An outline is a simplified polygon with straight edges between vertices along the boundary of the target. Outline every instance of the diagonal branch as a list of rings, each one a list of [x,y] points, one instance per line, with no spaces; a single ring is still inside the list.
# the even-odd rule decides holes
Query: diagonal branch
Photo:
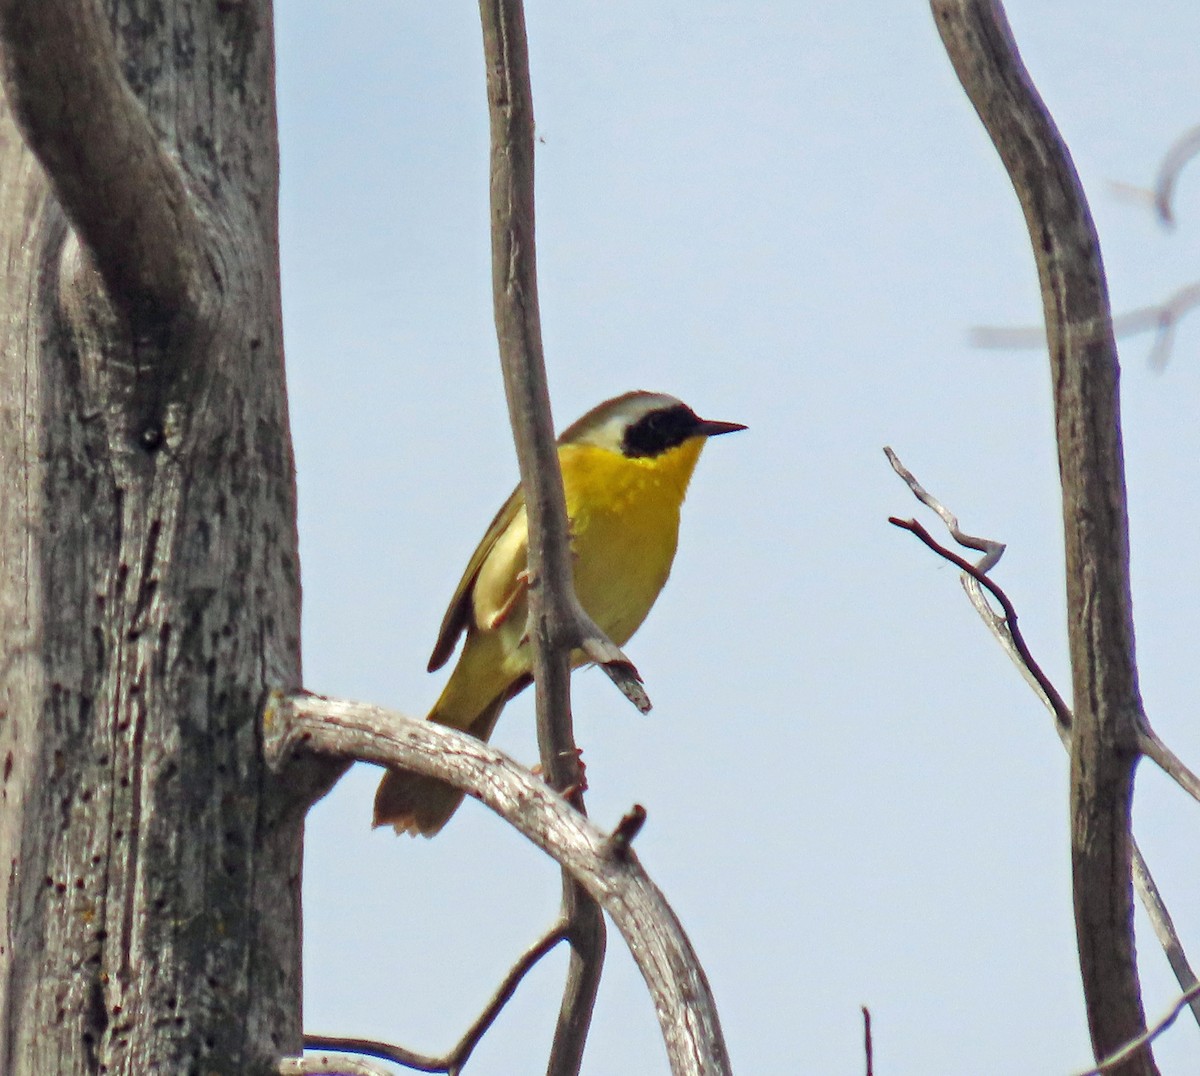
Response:
[[[206,261],[206,232],[178,161],[162,143],[145,110],[122,75],[112,34],[96,0],[0,0],[0,54],[5,95],[19,122],[24,137],[46,171],[52,187],[114,303],[133,320],[136,333],[159,335],[203,308],[214,285],[214,272]]]
[[[1139,732],[1139,742],[1142,753],[1158,765],[1161,770],[1194,799],[1200,801],[1200,778],[1164,743],[1147,723]]]
[[[301,749],[321,755],[365,761],[436,777],[480,799],[560,864],[576,884],[606,912],[627,943],[647,985],[675,1076],[725,1076],[731,1071],[713,996],[701,965],[683,929],[664,897],[647,877],[634,851],[602,832],[542,780],[493,747],[465,733],[372,706],[310,695],[272,696],[263,717],[264,749],[274,768],[283,765],[293,752]]]
[[[941,545],[915,520],[902,521],[893,517],[888,521],[913,533],[931,550],[963,571],[962,583],[970,601],[990,631],[1054,717],[1056,731],[1065,749],[1070,753],[1073,716],[1068,706],[1032,656],[1017,623],[1015,607],[1001,587],[984,574],[986,557],[976,566]],[[1132,868],[1134,885],[1154,931],[1182,990],[1189,993],[1198,981],[1189,963],[1171,917],[1135,839],[1132,843]],[[1005,549],[1003,543],[963,535],[952,512],[923,488],[890,448],[885,448],[889,461],[916,496],[942,519],[956,541],[976,550]],[[983,594],[985,588],[1001,605],[1005,615],[997,615]],[[1193,996],[1191,1002],[1193,1014],[1200,1024],[1200,999]],[[1154,736],[1154,741],[1172,760],[1176,757]],[[1176,758],[1179,768],[1191,774]]]
[[[1195,985],[1180,997],[1169,1012],[1154,1025],[1091,1068],[1077,1075],[1080,1076],[1103,1076],[1103,1074],[1113,1072],[1125,1061],[1148,1047],[1150,1043],[1170,1027],[1184,1008],[1200,999],[1200,985]]]
[[[450,1051],[440,1056],[423,1055],[396,1045],[375,1040],[306,1034],[303,1042],[307,1050],[335,1050],[343,1053],[360,1054],[391,1061],[411,1069],[424,1072],[453,1074],[461,1071],[483,1037],[493,1024],[524,978],[534,966],[568,936],[568,925],[561,921],[533,945],[518,959],[479,1016]]]
[[[954,67],[1005,165],[1025,213],[1041,285],[1051,361],[1065,537],[1068,627],[1075,704],[1071,772],[1072,860],[1076,931],[1093,1053],[1104,1058],[1143,1030],[1145,1024],[1133,938],[1131,806],[1142,706],[1138,687],[1129,578],[1128,526],[1118,398],[1118,364],[1103,266],[1095,229],[1070,155],[1021,60],[999,0],[932,0],[935,21]],[[1157,1072],[1148,1049],[1121,1066],[1122,1076]]]
[[[1031,674],[1040,693],[1048,700],[1060,728],[1068,734],[1071,727],[1070,711],[1052,683],[1032,656],[1018,626],[1016,611],[1006,593],[977,567],[962,557],[939,544],[920,523],[913,519],[905,520],[889,516],[888,522],[897,527],[911,532],[937,554],[960,568],[963,572],[993,595],[1002,607],[1008,635],[1021,663]]]

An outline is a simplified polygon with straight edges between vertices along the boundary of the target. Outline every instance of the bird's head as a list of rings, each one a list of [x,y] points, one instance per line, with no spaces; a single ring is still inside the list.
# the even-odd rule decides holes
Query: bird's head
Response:
[[[633,458],[656,457],[692,439],[702,439],[745,429],[744,424],[702,419],[682,401],[669,395],[642,391],[634,391],[606,401],[594,408],[565,430],[558,440],[562,444],[588,444]]]

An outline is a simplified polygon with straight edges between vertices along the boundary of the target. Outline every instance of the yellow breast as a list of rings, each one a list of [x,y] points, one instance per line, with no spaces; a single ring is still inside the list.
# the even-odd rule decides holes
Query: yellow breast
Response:
[[[618,646],[625,644],[646,617],[668,577],[677,546],[680,507],[705,441],[697,437],[656,457],[634,458],[590,445],[562,445],[559,449],[568,514],[572,528],[576,593],[585,609]]]

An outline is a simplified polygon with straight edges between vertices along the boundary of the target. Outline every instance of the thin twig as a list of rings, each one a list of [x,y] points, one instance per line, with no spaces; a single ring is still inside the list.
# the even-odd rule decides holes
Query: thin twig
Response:
[[[888,522],[915,535],[928,547],[940,556],[952,563],[986,589],[1000,604],[1004,611],[1004,618],[1013,643],[1024,664],[1034,677],[1040,689],[1053,703],[1052,708],[1060,724],[1070,729],[1070,711],[1052,683],[1033,657],[1018,626],[1016,610],[1004,590],[967,560],[941,545],[932,537],[924,526],[914,519],[903,520],[896,517],[889,517]]]
[[[462,1067],[486,1032],[493,1024],[503,1007],[511,998],[522,980],[537,963],[568,937],[568,925],[560,922],[523,954],[497,989],[487,1006],[463,1037],[453,1053],[457,1067]]]
[[[1065,702],[1038,665],[1029,658],[1029,650],[1016,626],[1015,610],[1011,617],[997,615],[982,592],[985,585],[1007,611],[1016,609],[1005,592],[989,578],[981,579],[978,569],[926,536],[922,541],[937,554],[963,570],[962,584],[977,613],[1055,719],[1055,728],[1065,749],[1069,752],[1073,717]],[[1187,991],[1197,982],[1169,913],[1135,840],[1131,838],[1133,881],[1139,897],[1182,990]],[[885,449],[893,468],[905,481],[914,495],[939,516],[957,539],[957,520],[953,513],[924,489],[890,449]],[[1004,548],[1002,543],[988,539],[972,539],[969,548]],[[1200,1024],[1200,1002],[1192,1000],[1193,1013]],[[905,530],[913,528],[900,523]]]
[[[861,1008],[864,1024],[864,1044],[866,1063],[866,1076],[874,1076],[873,1067],[873,1045],[871,1021],[871,1014],[869,1008],[864,1004]]]
[[[269,763],[278,770],[292,751],[303,750],[324,756],[364,761],[434,777],[474,795],[560,864],[607,914],[624,938],[646,982],[674,1076],[727,1076],[731,1069],[712,992],[694,949],[663,895],[647,877],[634,850],[622,859],[605,854],[609,838],[541,779],[492,746],[466,733],[376,707],[303,694],[272,697],[263,717],[264,750]]]
[[[1182,1009],[1195,999],[1200,998],[1200,984],[1197,984],[1178,999],[1168,1014],[1153,1026],[1149,1028],[1109,1055],[1094,1067],[1077,1074],[1077,1076],[1100,1076],[1111,1071],[1144,1049],[1174,1023]]]
[[[1142,753],[1153,761],[1180,787],[1195,799],[1200,801],[1200,779],[1158,736],[1152,729],[1144,725],[1139,734],[1139,745]]]
[[[1191,967],[1172,919],[1135,839],[1134,844],[1134,881],[1154,932],[1167,957],[1170,966],[1181,988],[1185,993],[1191,991],[1200,981]],[[1190,1004],[1194,1018],[1200,1026],[1200,998],[1193,996]]]
[[[1164,225],[1171,226],[1175,223],[1174,208],[1174,194],[1178,179],[1185,166],[1200,153],[1200,126],[1195,126],[1181,135],[1165,154],[1156,179],[1154,190],[1154,203],[1160,220]]]
[[[380,1058],[423,1072],[452,1074],[461,1071],[483,1037],[493,1024],[524,978],[537,963],[567,937],[567,924],[560,922],[527,950],[512,967],[485,1007],[453,1049],[441,1056],[423,1055],[397,1045],[376,1040],[306,1034],[303,1041],[306,1049],[325,1049]]]
[[[285,1058],[280,1061],[278,1069],[280,1076],[393,1076],[391,1069],[354,1058],[336,1056],[329,1053],[295,1058]]]
[[[975,570],[982,574],[989,572],[1000,560],[1006,548],[1004,543],[969,535],[961,530],[956,516],[939,501],[927,492],[890,447],[885,445],[884,452],[894,470],[904,480],[918,500],[935,512],[946,526],[952,537],[958,544],[986,554],[975,565]]]

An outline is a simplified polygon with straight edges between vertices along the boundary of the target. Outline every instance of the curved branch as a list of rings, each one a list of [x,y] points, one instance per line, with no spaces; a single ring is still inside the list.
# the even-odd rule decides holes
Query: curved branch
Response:
[[[1129,579],[1128,525],[1119,415],[1118,364],[1102,261],[1094,225],[1068,151],[1021,61],[1001,5],[995,0],[932,0],[935,19],[952,64],[1005,164],[1025,214],[1041,284],[1051,358],[1064,520],[1069,641],[1075,701],[1071,773],[1072,856],[1076,930],[1093,1052],[1103,1058],[1142,1032],[1145,1024],[1133,939],[1131,805],[1142,706],[1138,687]],[[1122,1066],[1124,1076],[1156,1072],[1152,1056],[1145,1050]]]
[[[963,534],[953,513],[923,488],[890,448],[885,448],[889,461],[917,498],[939,515],[956,541],[965,546],[989,554],[976,566],[939,544],[916,520],[901,521],[893,517],[888,521],[913,533],[932,551],[962,570],[961,582],[970,601],[988,629],[1055,719],[1055,727],[1061,743],[1070,755],[1073,715],[1058,691],[1032,656],[1017,623],[1014,604],[1001,587],[984,574],[1000,557],[990,555],[996,550],[1004,551],[1005,546],[997,540],[978,538]],[[1132,840],[1132,869],[1134,886],[1146,911],[1153,930],[1183,991],[1190,992],[1197,982],[1171,917],[1137,843]],[[1143,735],[1159,746],[1163,754],[1179,764],[1171,767],[1165,757],[1160,763],[1187,791],[1193,792],[1177,769],[1191,773],[1147,727]],[[983,593],[985,589],[1000,603],[1005,615],[997,615]],[[1200,1024],[1200,1000],[1192,999],[1193,1014]]]
[[[555,860],[587,894],[605,910],[626,941],[648,987],[660,1023],[673,1073],[677,1076],[723,1076],[731,1071],[712,993],[698,959],[670,906],[646,875],[632,849],[614,855],[611,840],[546,783],[491,746],[464,733],[372,706],[308,695],[273,696],[264,715],[264,740],[268,758],[278,768],[295,749],[404,769],[439,778],[480,799]]]
[[[178,161],[164,147],[147,114],[122,75],[112,35],[95,0],[0,0],[0,54],[5,94],[27,142],[45,170],[56,195],[116,306],[130,317],[138,334],[158,335],[201,308],[215,279],[206,259],[204,227]]]
[[[1054,686],[1030,652],[1019,629],[1016,611],[1006,593],[979,568],[942,546],[931,536],[926,528],[914,519],[902,520],[896,517],[889,517],[888,522],[897,527],[911,532],[933,551],[956,566],[975,582],[989,591],[1002,606],[1008,638],[1020,662],[1029,671],[1038,691],[1056,717],[1058,727],[1065,743],[1071,728],[1071,713]]]
[[[1168,150],[1160,166],[1154,189],[1154,204],[1160,220],[1164,225],[1171,226],[1175,223],[1174,212],[1174,194],[1177,181],[1185,166],[1200,153],[1200,125],[1191,128],[1178,138]]]

